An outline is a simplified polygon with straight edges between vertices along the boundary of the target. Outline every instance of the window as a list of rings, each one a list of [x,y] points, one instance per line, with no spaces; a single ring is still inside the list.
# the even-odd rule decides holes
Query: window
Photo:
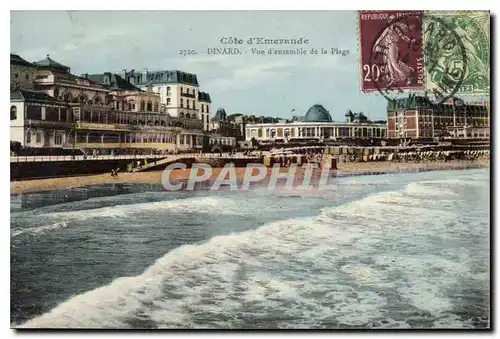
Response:
[[[140,109],[141,111],[145,111],[145,101],[141,101],[140,105]]]
[[[183,94],[183,88],[181,85],[180,89],[180,93]]]
[[[68,103],[71,102],[72,98],[71,94],[68,92],[67,92],[63,94],[63,101],[68,102]]]
[[[167,98],[167,105],[171,105],[171,98]]]
[[[181,99],[180,103],[180,107],[183,108],[184,106],[184,101],[181,97],[180,101]]]
[[[37,132],[36,135],[36,142],[37,144],[42,142],[42,137],[41,132]]]
[[[167,87],[167,91],[166,95],[169,96],[171,95],[171,88],[169,87]]]
[[[54,139],[54,144],[57,145],[61,145],[62,143],[62,135],[60,133],[56,133],[58,134],[55,134]]]
[[[155,102],[154,107],[154,111],[157,112],[158,112],[159,106],[158,102]]]
[[[27,73],[25,76],[26,81],[27,80],[29,80],[29,76]]]
[[[79,102],[83,104],[86,104],[87,102],[87,97],[85,95],[81,95],[79,99]]]
[[[150,101],[148,101],[147,106],[147,111],[152,111],[153,109],[152,102]]]
[[[11,106],[10,116],[10,120],[16,120],[17,118],[17,107],[15,106]]]
[[[205,105],[201,104],[201,112],[204,113],[205,111],[204,110],[204,106]]]
[[[185,100],[187,101],[187,108],[190,108],[190,100],[189,99]]]
[[[31,143],[31,132],[27,132],[26,137],[26,143],[29,143],[27,144]]]
[[[208,104],[206,107],[206,113],[210,113]]]
[[[14,74],[15,78],[18,78],[20,76],[18,75],[20,74],[16,73]]]

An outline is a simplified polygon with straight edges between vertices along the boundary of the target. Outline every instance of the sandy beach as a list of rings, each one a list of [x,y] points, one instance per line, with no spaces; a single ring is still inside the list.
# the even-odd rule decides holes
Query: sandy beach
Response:
[[[31,193],[45,191],[67,189],[92,185],[107,184],[114,183],[161,184],[161,178],[163,171],[154,171],[150,172],[126,173],[119,173],[119,177],[113,178],[109,173],[96,175],[43,179],[16,181],[11,181],[11,194]],[[407,163],[385,162],[349,163],[342,163],[338,164],[338,173],[344,175],[361,175],[372,174],[375,172],[387,172],[391,173],[404,172],[411,172],[417,170],[439,170],[462,169],[470,167],[489,167],[489,160],[476,160],[474,161],[454,161],[443,163],[439,162],[425,163]],[[190,169],[184,170],[173,170],[170,177],[171,180],[186,180],[190,174]],[[236,174],[238,178],[243,178],[245,172],[245,168],[236,168]],[[212,172],[212,178],[216,178],[219,174],[222,168],[214,168]],[[302,171],[300,167],[295,175],[300,175]],[[271,174],[271,168],[267,171]]]

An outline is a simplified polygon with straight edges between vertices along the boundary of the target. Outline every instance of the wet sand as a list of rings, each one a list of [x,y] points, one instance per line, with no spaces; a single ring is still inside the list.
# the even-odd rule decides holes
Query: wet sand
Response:
[[[157,184],[161,185],[163,171],[154,171],[150,172],[126,173],[119,173],[118,178],[113,178],[109,173],[105,174],[71,177],[43,179],[16,181],[11,181],[11,194],[32,193],[46,191],[67,189],[92,185],[117,183]],[[479,167],[489,167],[489,160],[476,160],[472,161],[452,161],[448,162],[412,163],[378,162],[356,163],[338,163],[338,173],[344,175],[366,175],[383,172],[395,173],[400,172],[410,172],[418,170],[445,170],[470,168]],[[189,178],[190,170],[173,170],[170,176],[170,180],[185,180]],[[236,168],[236,174],[239,179],[243,178],[245,172],[245,168]],[[212,171],[212,178],[216,178],[219,174],[222,168],[214,168]],[[296,171],[296,175],[302,175],[304,171],[300,168]],[[268,169],[269,175],[272,169]]]

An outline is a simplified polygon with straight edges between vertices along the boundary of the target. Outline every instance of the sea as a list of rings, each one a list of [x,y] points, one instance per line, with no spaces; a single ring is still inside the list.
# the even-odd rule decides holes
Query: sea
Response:
[[[165,191],[161,186],[112,184],[69,190],[11,196],[11,327],[128,329],[474,329],[490,327],[490,186],[489,169],[460,170],[336,178],[331,191],[302,192],[256,186],[247,191]]]

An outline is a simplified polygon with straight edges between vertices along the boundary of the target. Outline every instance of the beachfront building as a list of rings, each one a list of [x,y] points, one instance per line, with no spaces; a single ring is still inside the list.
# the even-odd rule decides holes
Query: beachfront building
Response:
[[[161,102],[159,93],[155,93],[150,89],[144,91],[129,83],[118,75],[110,72],[106,72],[101,74],[84,74],[83,77],[107,88],[111,97],[110,104],[113,109],[120,111],[137,112],[144,112],[165,113],[165,108],[161,106]]]
[[[346,115],[349,121],[343,122],[333,122],[330,113],[321,105],[317,104],[310,107],[302,120],[288,121],[284,120],[276,123],[247,123],[245,127],[246,130],[245,137],[247,141],[254,139],[258,141],[279,142],[303,141],[307,140],[314,141],[319,141],[360,138],[373,139],[383,139],[387,137],[385,123],[374,123],[364,119],[358,114],[357,119],[354,118],[355,115],[349,111]],[[353,118],[351,120],[351,114],[353,114]]]
[[[211,107],[211,99],[209,93],[198,91],[198,96],[199,106],[200,116],[203,123],[203,130],[205,131],[209,131],[210,127]]]
[[[63,101],[69,104],[82,105],[89,105],[105,109],[109,104],[112,98],[109,94],[110,90],[104,86],[94,82],[85,77],[77,76],[72,74],[70,68],[52,59],[48,56],[44,59],[33,63],[37,66],[37,74],[34,80],[34,87],[38,90],[42,91],[59,101]]]
[[[200,91],[198,80],[196,74],[188,73],[176,70],[147,71],[137,72],[133,70],[128,72],[124,70],[121,76],[132,84],[142,89],[151,88],[153,92],[159,93],[161,103],[165,105],[166,111],[170,116],[188,120],[198,120],[202,122],[202,127],[205,131],[209,130],[210,119],[211,115],[211,99],[208,93]]]
[[[210,141],[209,141],[211,149],[215,150],[217,145],[225,146],[229,146],[233,147],[237,145],[237,140],[240,136],[240,129],[238,125],[232,121],[229,120],[226,112],[224,108],[219,108],[214,116],[210,121],[209,126],[210,137]]]
[[[228,119],[228,116],[224,108],[219,108],[216,113],[214,117],[211,119],[209,129],[210,132],[225,136],[237,138],[241,136],[241,130],[239,125],[233,121]]]
[[[209,141],[211,148],[211,150],[215,151],[217,147],[216,148],[217,145],[222,146],[227,146],[234,147],[237,145],[237,141],[235,137],[230,137],[218,135],[210,135]]]
[[[388,106],[388,138],[415,139],[446,138],[475,139],[486,139],[490,137],[490,128],[488,108],[487,103],[483,102],[475,103],[466,103],[458,99],[452,99],[440,104],[430,101],[428,97],[418,96],[409,96],[411,97],[389,101]]]
[[[96,149],[102,150],[101,155],[119,149],[123,153],[142,153],[197,149],[210,142],[203,134],[203,122],[199,119],[170,116],[161,102],[160,94],[153,91],[150,86],[146,91],[137,88],[118,75],[110,73],[77,76],[70,73],[70,68],[48,57],[35,63],[36,71],[31,87],[35,89],[32,93],[11,91],[11,140],[21,142],[23,146],[37,148],[56,147],[81,149],[87,152]],[[53,109],[64,107],[69,108],[69,113],[64,113],[59,120],[55,119]],[[58,135],[54,143],[46,141],[43,135],[52,135],[53,130],[62,135],[62,141]],[[27,142],[31,137],[35,133],[35,141]],[[24,89],[18,85],[15,90]],[[20,61],[15,58],[14,63]]]
[[[10,54],[10,70],[11,74],[10,79],[10,87],[12,91],[18,87],[22,88],[31,89],[34,87],[33,81],[36,76],[37,72],[37,66],[34,64],[25,60],[18,55],[14,54]]]
[[[37,91],[30,89],[24,89],[19,86],[10,92],[10,140],[19,142],[22,147],[40,148],[55,147],[70,147],[71,143],[71,136],[72,116],[70,106],[66,103],[58,100],[41,91]]]

